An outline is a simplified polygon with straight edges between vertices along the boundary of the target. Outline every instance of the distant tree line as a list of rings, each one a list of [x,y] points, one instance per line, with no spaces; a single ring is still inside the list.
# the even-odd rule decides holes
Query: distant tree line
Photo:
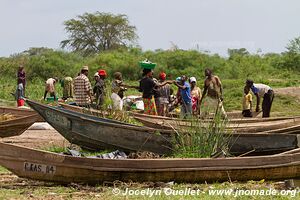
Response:
[[[127,16],[96,12],[92,14],[88,13],[79,16],[75,19],[71,19],[64,22],[65,29],[69,37],[61,42],[61,46],[72,51],[55,50],[47,48],[32,48],[26,51],[7,57],[0,58],[0,72],[2,76],[14,76],[19,65],[21,64],[25,65],[28,79],[45,79],[55,76],[59,77],[70,76],[75,77],[83,65],[89,65],[91,73],[101,68],[106,69],[110,77],[116,71],[121,71],[126,79],[135,80],[141,78],[141,70],[137,63],[147,58],[151,61],[157,63],[155,73],[162,71],[167,73],[169,79],[174,79],[183,74],[190,76],[203,77],[203,70],[206,68],[212,68],[214,72],[222,78],[231,79],[261,78],[270,77],[286,78],[296,75],[300,73],[300,37],[293,39],[287,44],[286,51],[280,54],[270,53],[262,55],[258,54],[250,54],[245,48],[235,49],[228,49],[228,58],[221,57],[217,54],[212,55],[194,50],[181,50],[177,48],[169,50],[144,51],[135,45],[138,37],[136,33],[136,27],[130,24]]]

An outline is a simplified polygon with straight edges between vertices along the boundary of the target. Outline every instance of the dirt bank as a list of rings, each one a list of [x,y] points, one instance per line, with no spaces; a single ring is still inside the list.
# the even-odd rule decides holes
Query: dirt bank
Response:
[[[69,142],[62,137],[56,130],[26,130],[22,135],[13,137],[5,138],[0,139],[1,142],[10,143],[27,147],[39,149],[46,149],[53,146],[58,147],[64,147],[69,145]]]

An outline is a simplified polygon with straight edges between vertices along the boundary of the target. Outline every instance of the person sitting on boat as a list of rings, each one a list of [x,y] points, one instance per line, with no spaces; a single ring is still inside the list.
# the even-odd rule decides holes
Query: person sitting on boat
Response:
[[[69,98],[73,98],[74,94],[73,82],[73,78],[71,77],[66,77],[60,81],[61,86],[63,89],[63,95],[62,99],[65,100],[67,100]]]
[[[92,89],[91,84],[87,76],[88,76],[88,66],[84,66],[83,68],[82,66],[81,72],[74,80],[74,90],[75,102],[78,106],[85,107],[90,107],[92,100]]]
[[[192,113],[192,106],[191,89],[190,85],[187,81],[187,78],[184,74],[182,77],[181,75],[181,80],[179,83],[175,81],[174,80],[174,84],[180,89],[180,94],[182,99],[181,112],[182,117],[189,117]]]
[[[259,112],[260,110],[260,99],[263,98],[262,107],[263,116],[261,117],[270,117],[270,112],[272,104],[274,97],[274,93],[273,89],[269,86],[264,84],[256,84],[251,80],[247,79],[249,80],[246,80],[246,86],[251,89],[254,94],[255,95],[257,100],[256,107],[256,112]]]
[[[47,81],[45,83],[45,89],[44,96],[44,100],[46,99],[47,93],[50,93],[50,96],[54,98],[54,102],[56,100],[55,85],[58,81],[58,78],[54,77],[56,78],[51,78],[47,79]]]
[[[197,115],[198,114],[199,114],[200,109],[199,102],[202,95],[201,94],[201,90],[196,84],[197,82],[195,77],[190,77],[190,81],[191,89],[192,105],[193,114]]]
[[[252,96],[250,92],[250,88],[246,86],[244,88],[243,106],[243,108],[242,115],[245,117],[252,117]]]
[[[200,106],[205,96],[205,100],[204,105],[205,105],[207,110],[206,109],[205,114],[209,114],[207,113],[211,111],[211,108],[214,113],[219,113],[220,111],[223,118],[227,118],[227,115],[224,109],[223,104],[223,91],[222,84],[219,77],[214,75],[211,69],[206,68],[205,71],[205,75],[206,77],[204,81],[204,88],[203,93],[199,104]],[[206,93],[207,94],[207,98],[206,95]]]
[[[153,73],[152,69],[143,68],[143,77],[140,81],[140,84],[139,91],[143,93],[142,95],[144,106],[144,113],[146,114],[153,115],[157,115],[157,111],[154,98],[154,91],[155,87],[161,87],[169,83],[173,83],[169,81],[168,81],[161,83],[155,83],[153,79]]]
[[[96,72],[94,76],[95,80],[95,85],[93,89],[93,93],[95,97],[96,104],[96,108],[98,109],[102,108],[104,103],[105,97],[106,91],[105,93],[106,88],[105,81],[106,75],[107,75],[105,70],[102,69],[97,72]]]

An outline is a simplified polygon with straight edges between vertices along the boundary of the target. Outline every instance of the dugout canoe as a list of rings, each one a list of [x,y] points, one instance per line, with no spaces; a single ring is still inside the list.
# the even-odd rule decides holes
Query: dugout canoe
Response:
[[[9,119],[4,121],[0,121],[0,136],[1,138],[8,137],[16,136],[20,135],[25,131],[41,117],[36,113],[34,112],[28,112],[28,114],[20,114],[20,113],[16,115],[12,114],[12,112],[6,112],[11,110],[9,109],[0,109],[0,114],[7,114],[9,113],[13,115],[14,117],[13,119]]]
[[[251,133],[262,132],[266,131],[271,132],[276,130],[281,129],[281,133],[284,133],[284,130],[289,131],[287,130],[291,129],[295,131],[300,131],[299,124],[300,126],[300,117],[295,117],[291,118],[282,118],[274,120],[257,122],[247,123],[233,122],[229,121],[225,123],[226,129],[234,132],[241,133]],[[134,118],[139,121],[146,126],[153,128],[166,129],[171,129],[169,130],[176,129],[176,130],[183,129],[187,129],[197,123],[202,123],[202,125],[196,125],[200,127],[206,127],[209,122],[201,120],[197,121],[198,120],[183,120],[164,118],[159,119],[154,117],[140,116],[135,115]],[[278,133],[280,131],[275,131]]]
[[[113,182],[117,180],[127,182],[167,182],[174,181],[178,183],[192,183],[215,182],[231,181],[266,180],[280,180],[298,178],[300,177],[300,153],[269,156],[242,157],[230,158],[192,158],[188,159],[182,158],[178,159],[174,158],[164,159],[105,159],[76,157],[27,148],[10,144],[0,143],[0,165],[4,167],[21,178],[25,178],[49,182],[72,183],[99,184],[105,182]]]
[[[147,127],[143,127],[125,123],[115,120],[106,119],[68,110],[58,107],[53,107],[35,102],[30,100],[25,101],[37,112],[54,128],[71,143],[76,144],[84,148],[91,150],[100,150],[105,149],[114,150],[116,149],[126,151],[149,151],[160,154],[167,154],[171,152],[172,148],[171,141],[173,136],[172,131],[158,130]]]
[[[138,151],[150,151],[159,154],[171,154],[174,149],[174,144],[177,135],[175,131],[171,130],[163,130],[129,124],[114,120],[106,119],[65,109],[61,107],[52,107],[31,101],[27,99],[27,103],[35,110],[53,127],[64,137],[70,142],[78,145],[84,148],[91,150],[107,149],[112,150],[122,150],[127,152]],[[235,155],[243,154],[252,151],[256,154],[271,154],[275,152],[280,152],[293,149],[298,147],[298,139],[296,135],[270,134],[260,134],[259,136],[255,136],[255,134],[230,134],[229,148],[230,146],[229,152]]]
[[[27,108],[18,108],[14,107],[0,106],[0,113],[9,113],[15,116],[16,117],[23,117],[31,115],[38,114],[38,113],[31,109]],[[36,122],[44,122],[43,118],[39,116],[39,117]]]
[[[228,123],[233,124],[247,124],[254,123],[280,121],[290,119],[292,120],[300,117],[294,116],[286,116],[284,117],[280,117],[260,118],[236,118],[230,119],[229,118]],[[172,121],[172,123],[179,122],[188,122],[189,120],[173,117],[169,117],[150,115],[144,114],[136,112],[129,112],[129,115],[133,116],[135,118],[140,121],[146,118],[147,119],[151,119],[151,121],[160,122],[164,121],[167,125],[169,123],[168,122]],[[91,108],[84,108],[76,106],[63,103],[59,103],[60,106],[68,110],[79,112],[96,116],[103,117],[105,116],[105,113]],[[209,119],[206,119],[204,120],[200,120],[204,122],[209,122],[213,120]],[[154,128],[158,128],[157,126],[153,126],[153,129]],[[163,128],[167,128],[165,127],[160,127]],[[150,127],[152,127],[151,125],[150,125],[149,123]]]

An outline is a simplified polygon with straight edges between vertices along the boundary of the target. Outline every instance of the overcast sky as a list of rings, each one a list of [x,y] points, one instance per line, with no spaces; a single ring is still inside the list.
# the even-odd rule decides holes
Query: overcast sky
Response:
[[[1,4],[0,9],[1,30],[0,35],[0,56],[6,56],[26,50],[31,47],[45,47],[58,49],[61,40],[66,39],[67,35],[64,30],[63,22],[86,12],[109,12],[115,14],[126,14],[129,18],[131,24],[136,26],[139,38],[138,43],[144,50],[169,49],[174,44],[183,49],[198,49],[202,51],[208,50],[212,53],[218,53],[225,56],[228,48],[239,48],[244,47],[254,54],[259,48],[264,53],[285,51],[285,47],[289,40],[300,36],[300,0],[295,0],[0,0]]]

